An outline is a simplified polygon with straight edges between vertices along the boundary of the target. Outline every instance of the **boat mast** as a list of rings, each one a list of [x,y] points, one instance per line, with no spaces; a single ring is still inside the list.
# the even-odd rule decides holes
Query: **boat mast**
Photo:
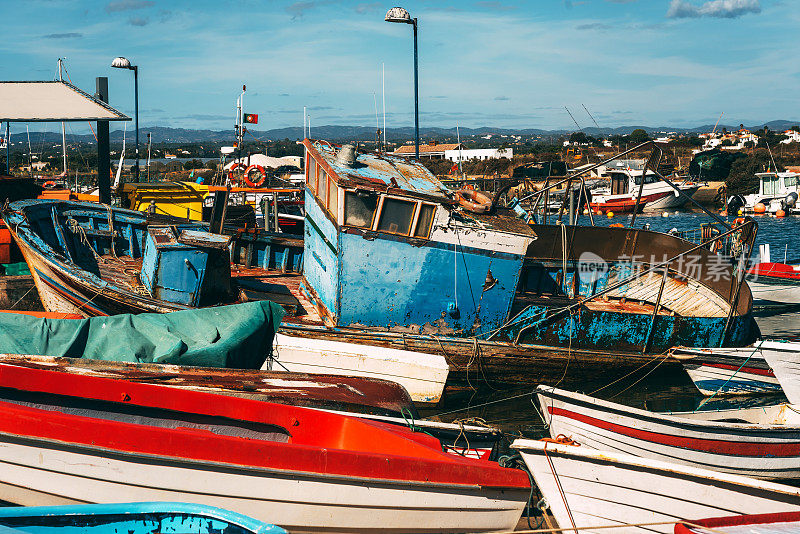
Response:
[[[67,173],[67,161],[66,154],[65,131],[65,123],[61,121],[62,135],[62,146],[63,168],[63,175],[66,179]],[[63,65],[62,67],[63,59],[58,57],[58,69],[59,81],[63,83]]]

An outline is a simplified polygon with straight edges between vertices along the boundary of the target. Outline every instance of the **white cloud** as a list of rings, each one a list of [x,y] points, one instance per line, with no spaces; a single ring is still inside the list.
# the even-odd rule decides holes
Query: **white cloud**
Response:
[[[762,12],[759,0],[711,0],[697,6],[685,0],[672,0],[668,9],[667,18],[697,18],[701,17],[732,18],[736,18],[746,14]]]

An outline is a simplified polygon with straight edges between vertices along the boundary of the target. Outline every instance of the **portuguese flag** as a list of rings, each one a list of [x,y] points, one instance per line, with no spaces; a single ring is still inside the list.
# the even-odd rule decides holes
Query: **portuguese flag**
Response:
[[[243,119],[244,123],[257,124],[258,122],[258,114],[244,114]]]

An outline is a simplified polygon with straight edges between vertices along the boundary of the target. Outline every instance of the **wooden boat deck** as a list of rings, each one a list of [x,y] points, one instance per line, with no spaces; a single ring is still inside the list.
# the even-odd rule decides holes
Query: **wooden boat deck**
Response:
[[[142,258],[133,258],[129,256],[123,256],[103,255],[98,258],[97,267],[99,271],[99,276],[105,281],[136,293],[147,295],[148,291],[142,284],[140,280],[140,274],[142,267]]]

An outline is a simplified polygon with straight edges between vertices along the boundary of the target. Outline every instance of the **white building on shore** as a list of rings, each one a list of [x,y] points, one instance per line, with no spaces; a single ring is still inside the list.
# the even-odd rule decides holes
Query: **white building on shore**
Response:
[[[454,162],[463,162],[473,160],[484,160],[505,158],[509,159],[513,158],[513,148],[492,148],[490,149],[458,149],[446,150],[444,153],[444,158]]]

